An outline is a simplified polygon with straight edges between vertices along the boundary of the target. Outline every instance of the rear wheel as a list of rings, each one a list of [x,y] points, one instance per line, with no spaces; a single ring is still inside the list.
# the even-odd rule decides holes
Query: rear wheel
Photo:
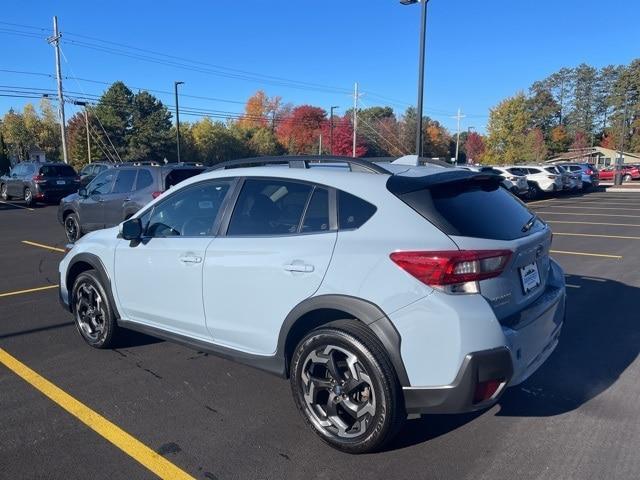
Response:
[[[295,402],[309,425],[324,441],[335,448],[350,453],[364,453],[379,449],[397,433],[406,415],[404,411],[399,383],[383,347],[373,333],[365,326],[354,320],[344,320],[329,324],[311,332],[298,344],[291,362],[291,386]]]
[[[630,174],[626,174],[625,176],[624,174],[623,181],[628,182],[630,182],[632,180],[632,176]]]
[[[78,218],[75,213],[71,213],[66,216],[64,220],[64,227],[66,236],[69,241],[73,243],[80,238],[81,234],[80,226]]]
[[[530,183],[529,184],[529,188],[528,195],[530,199],[534,200],[538,198],[542,195],[542,191],[536,183],[532,182]]]
[[[24,190],[24,200],[26,205],[31,207],[34,203],[33,195],[31,189],[27,186]]]
[[[0,195],[3,200],[10,200],[11,198],[8,194],[7,186],[6,184],[2,184],[0,187]]]
[[[72,293],[72,304],[76,328],[85,341],[94,348],[108,348],[112,343],[117,330],[116,320],[106,293],[95,270],[90,270],[80,274],[74,282]]]

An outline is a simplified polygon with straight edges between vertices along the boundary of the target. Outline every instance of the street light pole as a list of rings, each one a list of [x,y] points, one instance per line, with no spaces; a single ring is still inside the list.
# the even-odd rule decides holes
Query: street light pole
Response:
[[[400,3],[404,5],[409,5],[417,3],[421,3],[421,16],[420,39],[419,66],[418,92],[417,105],[417,121],[416,144],[416,153],[419,158],[423,155],[423,144],[422,139],[423,135],[422,128],[423,106],[424,74],[425,49],[426,35],[427,9],[428,0],[400,0]]]
[[[179,163],[181,162],[180,151],[180,130],[179,111],[178,90],[178,86],[185,83],[182,81],[174,81],[175,102],[176,106],[176,130],[177,152],[177,162]]]
[[[330,155],[333,155],[333,131],[334,127],[333,120],[333,113],[335,109],[339,108],[339,106],[331,106],[330,109]]]

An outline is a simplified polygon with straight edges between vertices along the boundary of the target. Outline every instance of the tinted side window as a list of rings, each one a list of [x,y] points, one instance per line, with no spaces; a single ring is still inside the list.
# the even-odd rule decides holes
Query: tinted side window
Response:
[[[149,215],[150,219],[146,228],[146,235],[150,237],[195,236],[212,236],[215,221],[225,196],[232,183],[231,179],[220,181],[203,183],[185,188],[176,192],[154,207]],[[141,219],[144,225],[148,214],[144,214]]]
[[[528,169],[528,170],[530,174],[537,174],[542,173],[539,169],[531,168]]]
[[[375,206],[357,197],[342,191],[338,191],[338,225],[339,229],[356,229],[363,225],[377,210]]]
[[[91,194],[106,194],[110,192],[114,182],[116,170],[108,170],[95,177],[86,190]]]
[[[131,191],[133,187],[136,177],[136,170],[120,170],[117,175],[112,193],[126,193]]]
[[[329,218],[328,191],[323,188],[316,187],[313,193],[306,210],[301,232],[306,233],[327,231],[330,229]]]
[[[146,188],[150,186],[154,183],[152,174],[146,169],[139,169],[137,179],[135,190],[141,190]]]
[[[227,235],[266,235],[293,234],[298,232],[302,215],[312,188],[308,185],[280,179],[247,179],[243,186],[232,215],[228,229]]]

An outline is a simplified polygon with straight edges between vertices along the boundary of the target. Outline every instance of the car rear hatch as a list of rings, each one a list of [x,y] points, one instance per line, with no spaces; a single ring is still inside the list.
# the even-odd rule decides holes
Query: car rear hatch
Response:
[[[391,191],[406,203],[450,237],[462,251],[505,251],[512,252],[500,275],[479,281],[480,293],[489,303],[499,321],[504,325],[515,327],[524,319],[519,314],[533,304],[547,289],[550,267],[549,253],[552,236],[549,227],[521,202],[499,186],[499,177],[467,172],[471,175],[445,178],[445,174],[429,175],[434,178],[420,188]]]
[[[36,176],[32,179],[38,186],[40,191],[49,195],[64,195],[71,192],[75,192],[79,187],[79,179],[76,172],[71,166],[65,165],[44,165],[39,167]]]

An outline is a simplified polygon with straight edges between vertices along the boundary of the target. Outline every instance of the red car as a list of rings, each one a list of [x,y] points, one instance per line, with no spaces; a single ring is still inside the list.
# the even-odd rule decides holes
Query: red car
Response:
[[[621,172],[623,176],[623,181],[628,181],[640,179],[640,169],[638,166],[628,165],[622,165],[621,168]],[[613,180],[615,175],[615,166],[611,166],[606,168],[599,171],[599,176],[601,181]]]

